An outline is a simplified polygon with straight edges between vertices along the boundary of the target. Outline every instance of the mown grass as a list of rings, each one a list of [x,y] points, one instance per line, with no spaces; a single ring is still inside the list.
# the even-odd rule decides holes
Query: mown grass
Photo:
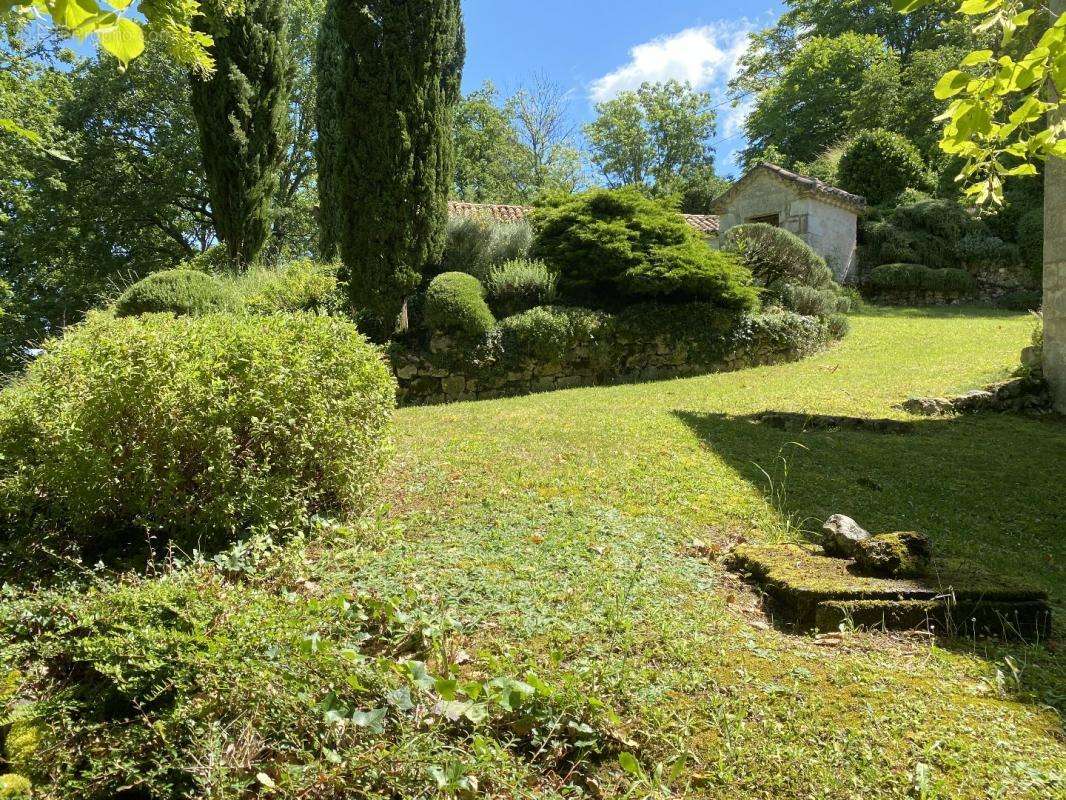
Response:
[[[398,456],[380,516],[274,550],[236,552],[221,561],[179,568],[157,563],[155,575],[99,576],[29,600],[12,592],[2,619],[5,659],[25,672],[24,693],[48,720],[50,797],[413,797],[958,798],[1064,796],[1066,668],[1052,641],[1026,646],[851,631],[833,641],[789,633],[768,624],[752,591],[723,569],[720,559],[733,542],[799,537],[831,513],[848,513],[875,529],[920,528],[944,554],[975,557],[989,569],[1048,587],[1062,628],[1066,605],[1063,485],[1066,474],[1066,425],[1060,420],[990,415],[921,422],[917,434],[902,436],[854,432],[789,433],[751,423],[749,415],[765,410],[903,417],[890,407],[907,396],[970,388],[1008,374],[1033,327],[1027,317],[976,309],[868,311],[854,318],[854,332],[843,344],[803,363],[671,382],[593,389],[398,412]],[[519,676],[548,687],[529,709],[496,709],[479,724],[445,721],[434,704],[448,687],[412,688],[401,674],[408,658],[462,681]],[[358,709],[389,708],[381,730],[338,720],[332,703]],[[92,699],[105,689],[117,711],[104,713]],[[414,708],[393,701],[409,689]]]
[[[719,550],[737,536],[755,540],[793,535],[834,513],[848,513],[874,529],[923,529],[945,554],[973,557],[997,572],[1029,579],[1050,589],[1061,625],[1065,601],[1066,511],[1060,501],[1066,470],[1066,426],[1059,420],[990,416],[923,422],[916,436],[890,436],[857,432],[788,433],[752,424],[744,417],[763,410],[902,417],[890,407],[908,396],[966,389],[1007,375],[1032,329],[1031,319],[982,309],[868,311],[854,319],[854,334],[840,347],[800,364],[664,383],[572,391],[518,399],[399,412],[400,466],[394,479],[396,542],[362,558],[361,580],[408,583],[454,610],[471,644],[510,665],[535,663],[545,674],[576,669],[589,692],[614,705],[640,735],[645,764],[668,763],[683,754],[691,766],[673,788],[682,795],[754,797],[901,797],[912,791],[940,797],[1049,796],[1064,791],[1061,709],[1066,705],[1066,669],[1050,647],[1006,648],[983,642],[930,642],[902,637],[857,635],[835,648],[752,624],[749,599],[713,560],[693,555],[696,540]]]

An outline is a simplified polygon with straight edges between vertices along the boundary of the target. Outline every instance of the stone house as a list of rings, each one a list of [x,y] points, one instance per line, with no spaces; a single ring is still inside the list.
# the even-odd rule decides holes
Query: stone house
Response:
[[[858,216],[867,208],[865,199],[815,179],[795,173],[775,165],[764,163],[751,169],[714,203],[720,235],[724,235],[729,229],[745,223],[766,223],[784,228],[799,236],[826,260],[840,283],[854,275],[856,265]]]

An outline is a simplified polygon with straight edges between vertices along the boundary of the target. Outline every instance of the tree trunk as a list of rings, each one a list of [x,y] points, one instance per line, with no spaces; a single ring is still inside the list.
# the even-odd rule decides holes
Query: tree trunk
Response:
[[[1051,159],[1047,167],[1045,189],[1044,313],[1044,346],[1045,374],[1051,385],[1057,409],[1066,413],[1066,159]],[[1066,0],[1053,0],[1052,7],[1056,14],[1066,13]]]

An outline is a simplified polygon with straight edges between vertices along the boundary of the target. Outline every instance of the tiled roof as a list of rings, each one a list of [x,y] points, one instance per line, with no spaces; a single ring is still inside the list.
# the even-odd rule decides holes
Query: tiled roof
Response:
[[[514,222],[523,220],[533,211],[533,207],[527,206],[482,204],[453,201],[449,201],[449,213],[451,217],[491,219],[500,222]],[[717,216],[703,215],[694,215],[684,214],[684,218],[692,228],[705,235],[717,234],[719,230],[719,222]]]
[[[720,214],[725,213],[725,209],[735,198],[745,183],[760,172],[768,172],[778,179],[795,185],[805,194],[814,195],[837,205],[841,205],[858,213],[864,210],[867,204],[865,198],[850,193],[814,178],[796,173],[771,163],[762,163],[752,168],[726,192],[714,202],[713,206]]]

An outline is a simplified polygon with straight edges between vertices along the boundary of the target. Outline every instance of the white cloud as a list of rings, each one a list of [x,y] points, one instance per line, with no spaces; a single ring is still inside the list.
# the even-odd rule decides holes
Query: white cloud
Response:
[[[750,34],[756,27],[747,20],[737,20],[690,28],[675,34],[660,37],[635,47],[630,52],[630,61],[616,70],[594,81],[590,88],[590,97],[597,102],[608,100],[627,90],[635,89],[645,82],[659,82],[674,79],[689,83],[695,88],[703,90],[721,88],[735,73],[738,61],[748,47]]]
[[[737,73],[739,60],[749,47],[751,33],[763,26],[748,19],[720,21],[704,26],[688,28],[678,33],[662,36],[632,48],[629,62],[592,82],[588,93],[592,101],[601,102],[611,99],[622,92],[638,88],[643,82],[661,82],[674,79],[691,84],[695,89],[711,92],[719,109],[719,130],[716,139],[719,167],[736,166],[739,152],[744,145],[744,123],[754,106],[752,98],[743,99],[735,108],[727,100],[727,83]]]

